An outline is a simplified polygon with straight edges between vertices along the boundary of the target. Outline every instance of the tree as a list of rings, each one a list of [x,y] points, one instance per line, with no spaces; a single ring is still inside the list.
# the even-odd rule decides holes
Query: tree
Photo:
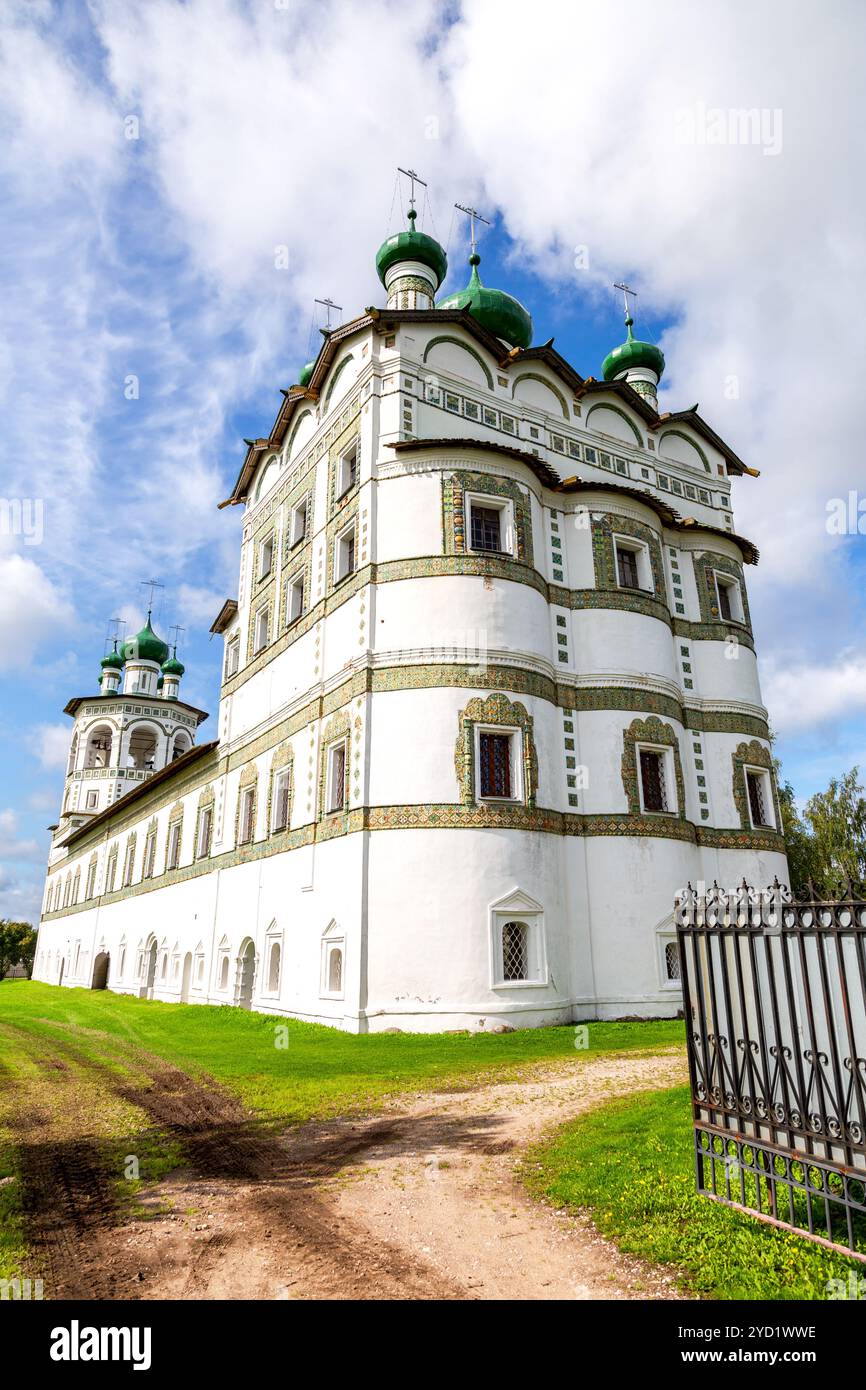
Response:
[[[856,886],[866,881],[866,797],[856,766],[840,778],[831,779],[827,790],[813,795],[800,815],[791,784],[782,780],[780,762],[774,760],[783,831],[790,872],[790,885],[793,892],[802,896],[807,893],[810,878],[820,896],[831,898],[846,891],[849,878]]]
[[[814,880],[818,871],[813,838],[797,807],[794,790],[789,781],[782,782],[780,764],[778,759],[774,760],[783,833],[789,869],[791,891],[797,895],[805,895],[809,878]]]
[[[804,815],[811,829],[814,851],[813,880],[824,895],[831,895],[843,889],[847,879],[859,884],[866,879],[866,798],[859,776],[859,768],[855,767],[838,779],[832,778],[826,792],[814,794],[806,804]]]
[[[13,921],[8,919],[0,919],[0,980],[14,967],[22,965],[27,969],[28,978],[31,974],[38,935],[30,923]]]

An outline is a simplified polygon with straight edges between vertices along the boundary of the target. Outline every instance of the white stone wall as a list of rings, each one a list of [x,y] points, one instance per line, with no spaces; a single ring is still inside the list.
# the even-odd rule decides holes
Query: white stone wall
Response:
[[[662,616],[601,607],[570,610],[512,576],[418,573],[418,564],[443,554],[442,478],[460,470],[512,481],[530,501],[535,568],[550,585],[588,591],[597,585],[588,514],[638,521],[658,538],[665,564],[665,603],[673,609],[672,550],[678,555],[686,622],[702,621],[691,559],[706,549],[739,561],[737,544],[698,525],[727,526],[718,502],[730,493],[721,458],[703,439],[697,448],[675,436],[660,441],[639,418],[588,409],[543,361],[506,369],[460,329],[431,322],[400,326],[393,349],[372,329],[341,347],[330,376],[347,361],[323,415],[327,386],[289,447],[264,458],[265,482],[245,518],[239,577],[239,614],[225,637],[241,636],[240,673],[227,684],[218,717],[220,755],[210,765],[215,820],[206,871],[192,859],[202,777],[193,765],[179,788],[155,788],[58,856],[49,880],[78,871],[83,891],[92,854],[98,862],[94,902],[48,915],[41,925],[35,975],[56,981],[61,957],[66,985],[88,985],[100,950],[111,952],[110,988],[139,993],[147,988],[140,955],[157,940],[156,999],[183,998],[184,960],[191,956],[188,1002],[238,1003],[239,957],[250,939],[258,956],[252,1007],[336,1024],[349,1029],[484,1027],[678,1011],[680,993],[663,968],[675,891],[687,882],[785,879],[784,855],[748,847],[717,849],[662,835],[620,834],[614,821],[581,835],[542,829],[410,826],[411,817],[460,803],[454,756],[461,710],[498,687],[483,672],[492,664],[573,690],[574,716],[538,692],[503,691],[531,714],[539,767],[537,808],[562,816],[621,817],[629,810],[622,777],[623,733],[653,700],[674,701],[709,719],[763,717],[756,659],[748,646],[674,634]],[[310,621],[293,635],[272,619],[270,651],[248,664],[248,633],[257,590],[256,551],[263,517],[274,527],[277,594],[297,559],[283,560],[289,489],[295,477],[312,491]],[[328,564],[328,453],[303,474],[323,435],[346,413],[356,418],[360,441],[357,556],[360,566],[416,562],[408,577],[334,592]],[[703,732],[698,770],[693,735],[678,717],[662,714],[678,738],[688,822],[720,832],[741,831],[732,789],[732,754],[746,734]],[[323,731],[342,706],[352,719],[350,811],[380,811],[377,827],[321,839],[319,795]],[[569,494],[550,492],[520,459],[469,448],[394,453],[386,444],[407,434],[422,438],[454,437],[518,446],[567,476],[605,485]],[[537,978],[505,984],[497,978],[495,926],[511,911],[530,920]],[[266,810],[272,751],[289,738],[295,759],[290,851],[271,835]],[[465,680],[347,693],[351,678],[435,665],[465,670]],[[256,834],[249,849],[235,846],[236,815],[242,768],[258,769]],[[105,899],[105,866],[114,847],[120,887],[127,835],[137,832],[133,890]],[[180,875],[162,883],[170,813],[178,798],[185,803]],[[611,487],[641,488],[696,520],[689,533],[665,526],[652,507]],[[154,814],[158,825],[154,882],[140,884],[145,837]],[[336,945],[344,953],[340,994],[322,985],[325,960]],[[269,989],[268,964],[274,942],[282,949],[279,988]],[[611,708],[581,709],[585,691],[606,691]],[[496,426],[467,415],[465,402],[496,411]],[[596,461],[568,456],[568,441],[596,449]],[[686,486],[711,496],[711,504],[684,497]],[[228,984],[219,983],[223,955],[230,957]],[[652,481],[657,465],[669,480],[664,488]]]

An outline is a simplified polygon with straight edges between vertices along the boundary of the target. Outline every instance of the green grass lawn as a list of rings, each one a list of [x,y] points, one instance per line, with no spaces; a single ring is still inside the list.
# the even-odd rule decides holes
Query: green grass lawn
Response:
[[[587,1208],[598,1228],[625,1252],[679,1267],[681,1288],[701,1296],[725,1299],[826,1299],[829,1279],[847,1280],[850,1270],[860,1279],[866,1272],[862,1264],[728,1209],[696,1194],[695,1187],[689,1088],[680,1087],[615,1101],[569,1125],[527,1157],[522,1173],[531,1190],[558,1205]]]
[[[62,988],[26,981],[0,982],[0,1021],[42,1040],[70,1038],[77,1048],[123,1067],[128,1049],[138,1047],[195,1074],[207,1073],[233,1091],[261,1115],[295,1122],[372,1107],[386,1095],[419,1088],[439,1088],[508,1076],[527,1064],[584,1059],[606,1052],[630,1049],[652,1050],[685,1043],[682,1021],[588,1024],[588,1050],[576,1051],[574,1026],[519,1030],[505,1035],[377,1034],[357,1036],[324,1026],[247,1012],[232,1007],[173,1005],[99,991]],[[9,1047],[8,1033],[1,1045]]]

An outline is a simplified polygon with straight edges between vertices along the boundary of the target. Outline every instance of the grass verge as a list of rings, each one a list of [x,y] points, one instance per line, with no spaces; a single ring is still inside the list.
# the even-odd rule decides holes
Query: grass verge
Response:
[[[523,1177],[532,1192],[558,1205],[586,1209],[600,1231],[625,1252],[677,1268],[679,1288],[695,1295],[720,1299],[787,1300],[827,1299],[829,1280],[846,1281],[851,1270],[859,1279],[866,1271],[860,1263],[699,1197],[694,1190],[690,1092],[685,1086],[613,1102],[559,1131],[554,1138],[535,1147],[524,1161]]]
[[[533,1064],[582,1060],[618,1050],[656,1050],[685,1043],[682,1021],[588,1024],[588,1049],[576,1051],[574,1026],[520,1030],[504,1035],[383,1034],[353,1035],[332,1028],[220,1006],[173,1005],[99,991],[61,988],[28,981],[0,982],[0,1023],[6,1022],[41,1043],[73,1033],[77,1052],[87,1051],[122,1070],[137,1046],[193,1074],[208,1074],[231,1090],[260,1115],[295,1123],[374,1107],[387,1095],[419,1088],[443,1088],[503,1078]]]

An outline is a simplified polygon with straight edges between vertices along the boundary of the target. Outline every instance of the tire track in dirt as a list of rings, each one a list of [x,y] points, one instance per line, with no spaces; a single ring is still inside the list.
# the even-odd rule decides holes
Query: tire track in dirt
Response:
[[[520,1152],[545,1129],[623,1092],[676,1083],[684,1066],[680,1054],[607,1056],[527,1071],[521,1081],[396,1098],[384,1117],[317,1122],[279,1135],[208,1078],[196,1078],[131,1044],[121,1058],[134,1074],[121,1076],[110,1063],[117,1050],[96,1058],[68,1034],[44,1046],[43,1071],[61,1085],[64,1065],[82,1074],[91,1093],[117,1097],[145,1118],[145,1129],[123,1141],[129,1149],[168,1142],[183,1153],[185,1166],[138,1195],[146,1216],[132,1215],[116,1201],[117,1155],[90,1137],[57,1139],[45,1118],[19,1113],[27,1229],[51,1266],[51,1296],[120,1299],[412,1299],[676,1297],[671,1275],[619,1254],[585,1219],[564,1219],[525,1196],[516,1174]]]

